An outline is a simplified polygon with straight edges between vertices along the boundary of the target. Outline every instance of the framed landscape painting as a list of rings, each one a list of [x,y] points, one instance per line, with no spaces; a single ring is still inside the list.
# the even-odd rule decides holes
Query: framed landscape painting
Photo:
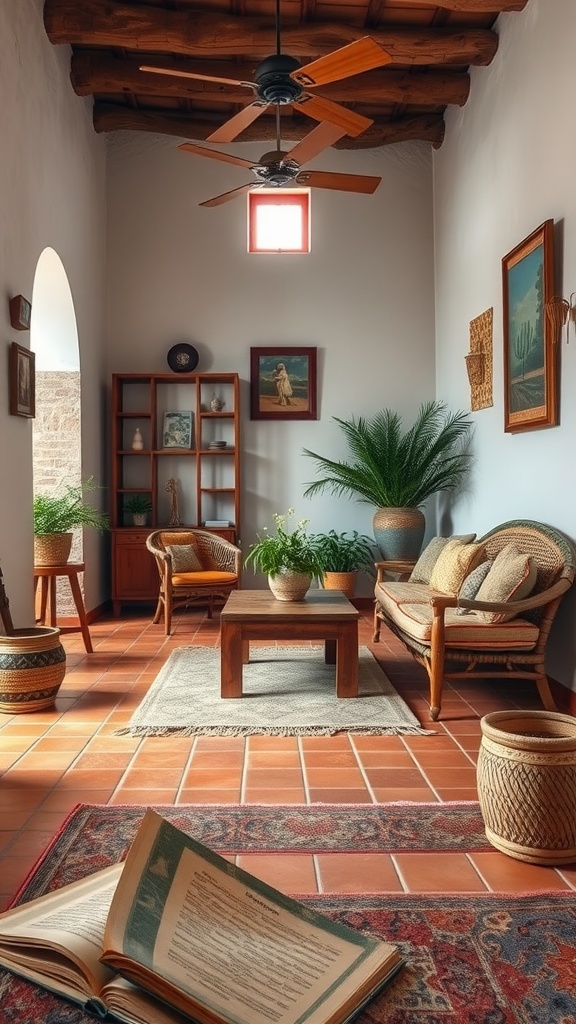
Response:
[[[558,421],[557,380],[557,352],[553,325],[545,314],[545,306],[553,297],[554,280],[553,269],[553,220],[547,220],[502,259],[503,290],[504,350],[505,432],[515,432],[555,425]]]
[[[274,347],[250,348],[251,384],[251,419],[300,420],[317,418],[316,348],[308,347]]]

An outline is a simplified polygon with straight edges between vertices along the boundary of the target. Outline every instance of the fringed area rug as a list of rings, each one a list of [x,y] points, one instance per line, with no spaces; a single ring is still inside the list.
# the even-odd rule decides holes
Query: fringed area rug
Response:
[[[242,735],[257,734],[294,735],[333,734],[339,731],[379,734],[406,734],[427,733],[394,688],[367,647],[359,648],[359,697],[338,699],[335,692],[335,666],[324,664],[324,647],[253,647],[250,653],[250,661],[243,669],[243,697],[233,699],[220,697],[220,649],[184,646],[173,651],[127,726],[115,733],[140,736],[163,735]]]
[[[340,922],[397,944],[407,958],[407,965],[358,1018],[359,1024],[565,1024],[576,1020],[576,892],[558,891],[524,895],[476,894],[455,895],[397,894],[295,896],[305,904]],[[403,849],[476,850],[482,843],[478,804],[437,805],[397,804],[375,806],[245,807],[206,806],[158,807],[158,811],[202,841],[212,837],[212,847],[224,853],[235,849],[268,852],[297,848],[301,853],[336,852],[351,846],[356,854]],[[73,812],[21,891],[19,903],[77,879],[122,857],[144,812],[143,807],[82,807]],[[93,1024],[94,1019],[78,1008],[25,981],[0,972],[0,1024]],[[347,847],[345,821],[350,820],[351,836]],[[467,845],[458,838],[460,831],[468,834]]]

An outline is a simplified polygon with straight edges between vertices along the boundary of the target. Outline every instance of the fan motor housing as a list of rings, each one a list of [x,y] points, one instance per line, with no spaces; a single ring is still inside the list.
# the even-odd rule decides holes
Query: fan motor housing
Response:
[[[255,80],[259,97],[270,103],[284,105],[296,102],[304,91],[302,86],[291,77],[291,73],[301,67],[300,63],[296,58],[283,54],[276,54],[266,58],[259,64],[255,74]]]

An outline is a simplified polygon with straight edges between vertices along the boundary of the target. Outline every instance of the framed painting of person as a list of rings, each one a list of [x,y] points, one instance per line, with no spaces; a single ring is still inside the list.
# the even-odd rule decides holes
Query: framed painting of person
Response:
[[[308,347],[271,347],[250,348],[251,384],[251,419],[317,419],[317,383],[316,348]]]
[[[15,343],[10,344],[9,359],[9,388],[10,414],[31,418],[35,418],[35,353]]]

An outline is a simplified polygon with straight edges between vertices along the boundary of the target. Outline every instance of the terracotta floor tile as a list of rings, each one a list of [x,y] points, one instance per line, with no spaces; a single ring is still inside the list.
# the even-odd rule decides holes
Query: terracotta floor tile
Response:
[[[300,752],[296,749],[283,749],[277,750],[269,749],[252,750],[248,749],[246,753],[246,763],[249,768],[268,769],[274,769],[293,768],[300,769],[301,765]]]
[[[300,788],[303,784],[303,779],[301,769],[285,768],[279,768],[275,769],[269,768],[258,768],[248,767],[245,772],[244,780],[244,784],[247,789],[254,788],[264,789],[277,788]]]
[[[486,887],[465,854],[461,853],[444,853],[440,856],[423,853],[399,853],[394,855],[394,861],[401,879],[407,890],[411,892],[477,892],[486,891]]]
[[[316,861],[320,891],[328,893],[389,892],[400,892],[404,891],[391,857],[387,854],[317,854]]]
[[[118,785],[123,789],[135,789],[144,790],[150,783],[151,777],[151,773],[149,769],[130,768],[122,775]],[[165,789],[172,788],[176,789],[180,785],[182,778],[182,768],[162,768],[154,769],[152,776],[155,788]]]
[[[181,785],[183,789],[203,789],[205,788],[216,789],[220,788],[225,789],[235,788],[240,786],[241,776],[241,768],[212,769],[200,769],[196,770],[192,767],[186,771],[182,780]]]
[[[312,856],[301,854],[278,854],[268,855],[240,854],[237,859],[238,866],[287,895],[295,894],[316,893],[318,889],[314,861]]]
[[[293,788],[261,789],[253,788],[245,789],[243,793],[242,803],[251,804],[306,804],[306,794],[304,788]]]
[[[398,789],[403,787],[410,788],[421,786],[423,781],[422,776],[415,764],[412,768],[378,768],[366,767],[366,773],[370,786],[374,788],[393,788]]]
[[[425,777],[432,787],[437,788],[441,786],[454,789],[463,788],[471,789],[476,787],[476,770],[475,766],[470,765],[470,767],[461,767],[457,768],[427,767],[424,770]]]
[[[342,803],[373,803],[371,796],[365,788],[360,789],[350,788],[343,789],[335,788],[319,788],[315,787],[308,790],[309,800],[310,803],[329,803],[333,804]]]
[[[496,892],[523,892],[541,889],[571,889],[569,885],[554,868],[527,863],[510,857],[498,851],[487,853],[473,853],[468,856],[490,889]]]
[[[331,768],[306,767],[306,773],[307,783],[309,787],[318,788],[336,788],[340,789],[349,788],[360,788],[363,784],[363,777],[359,768],[341,768],[337,767]]]
[[[405,750],[382,750],[378,751],[364,750],[358,751],[358,760],[363,768],[414,768],[415,764],[414,756],[409,752]]]
[[[440,787],[435,787],[435,791],[442,802],[469,801],[478,802],[477,787],[453,789],[449,787]]]
[[[205,804],[237,804],[240,799],[240,786],[236,788],[226,789],[181,789],[175,802],[180,805],[183,804],[200,803]]]
[[[434,803],[439,801],[437,795],[429,788],[422,786],[421,787],[405,788],[385,788],[373,787],[374,800],[378,803],[401,802]]]
[[[162,789],[158,788],[134,789],[119,787],[111,795],[107,803],[112,804],[126,804],[138,806],[144,806],[162,804],[174,804],[177,792],[176,788],[170,788]]]
[[[358,766],[358,759],[352,749],[331,751],[321,750],[312,750],[306,749],[303,753],[304,762],[307,769],[327,767],[330,768],[353,768],[357,770]]]

